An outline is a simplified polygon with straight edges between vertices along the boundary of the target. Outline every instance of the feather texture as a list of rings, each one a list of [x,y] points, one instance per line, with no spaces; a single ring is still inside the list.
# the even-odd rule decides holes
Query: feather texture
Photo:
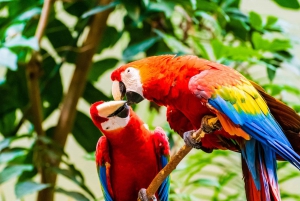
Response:
[[[102,136],[98,141],[96,149],[95,158],[96,156],[96,164],[98,171],[101,187],[105,201],[113,201],[113,193],[110,181],[110,163],[111,163],[109,155],[109,146],[107,140],[105,136]]]
[[[168,107],[167,117],[171,127],[182,135],[185,131],[199,129],[202,118],[206,115],[216,115],[222,124],[222,129],[205,136],[201,141],[203,147],[217,149],[228,149],[241,152],[244,160],[243,170],[246,175],[245,180],[248,200],[280,200],[276,171],[276,155],[292,163],[295,167],[300,168],[300,157],[291,147],[300,148],[300,118],[294,111],[275,99],[266,94],[263,89],[254,83],[250,83],[245,77],[233,69],[226,66],[190,55],[180,56],[165,55],[161,56],[150,57],[124,65],[114,71],[111,77],[113,81],[123,82],[121,75],[128,67],[135,68],[139,75],[138,80],[142,85],[142,97]],[[139,92],[131,87],[131,91]]]
[[[164,168],[167,164],[169,162],[170,156],[168,140],[166,135],[162,128],[158,127],[157,127],[154,132],[153,136],[152,136],[154,143],[156,151],[156,154],[161,165],[161,168]],[[160,201],[168,201],[169,190],[170,184],[170,176],[168,176],[163,182],[159,188],[157,194],[158,197]]]
[[[151,181],[156,175],[167,163],[169,159],[169,147],[168,140],[165,133],[162,128],[156,128],[154,132],[149,131],[140,118],[139,118],[130,107],[129,116],[130,118],[128,124],[124,127],[113,130],[106,130],[101,127],[103,121],[109,121],[109,118],[101,118],[102,122],[97,120],[101,119],[97,117],[98,113],[95,108],[104,102],[98,102],[91,106],[91,115],[95,125],[105,134],[98,141],[96,149],[96,163],[102,190],[105,201],[131,201],[137,199],[138,193],[141,188],[147,188]],[[162,184],[156,194],[159,201],[167,201],[169,192],[169,176]]]

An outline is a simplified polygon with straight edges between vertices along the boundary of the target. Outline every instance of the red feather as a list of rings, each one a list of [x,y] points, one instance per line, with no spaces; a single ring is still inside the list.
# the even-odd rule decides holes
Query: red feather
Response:
[[[159,160],[162,154],[169,155],[169,147],[166,135],[161,128],[157,128],[154,133],[150,131],[144,126],[144,122],[130,109],[129,123],[125,127],[109,131],[102,128],[101,124],[105,118],[94,117],[94,115],[98,115],[95,108],[97,103],[91,106],[91,115],[95,124],[102,132],[106,136],[100,138],[96,150],[96,161],[97,165],[106,165],[106,178],[108,185],[108,191],[113,197],[114,201],[129,201],[136,200],[138,193],[141,188],[147,188],[152,180],[160,170],[162,168],[160,160]]]

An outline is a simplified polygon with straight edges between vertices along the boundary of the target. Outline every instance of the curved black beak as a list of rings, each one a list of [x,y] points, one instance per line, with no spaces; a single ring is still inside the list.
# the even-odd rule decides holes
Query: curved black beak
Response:
[[[116,110],[116,111],[109,115],[107,116],[110,117],[117,116],[121,118],[124,118],[128,117],[129,113],[129,107],[126,102],[125,104]]]
[[[132,91],[128,91],[127,93],[126,91],[127,103],[129,105],[136,104],[144,100],[143,95],[142,97],[139,93]]]

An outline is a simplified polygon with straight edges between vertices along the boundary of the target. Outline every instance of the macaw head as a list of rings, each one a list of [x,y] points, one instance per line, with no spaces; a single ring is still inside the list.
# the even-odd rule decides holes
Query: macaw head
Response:
[[[122,66],[117,69],[111,74],[111,78],[113,82],[112,87],[112,93],[114,100],[122,100],[126,94],[127,102],[129,105],[141,102],[145,98],[149,100],[155,100],[156,103],[160,96],[161,97],[167,93],[168,93],[170,84],[168,77],[172,72],[168,72],[168,68],[165,68],[168,66],[171,59],[174,58],[174,55],[166,55],[162,56],[155,56],[146,58],[129,63]]]
[[[107,102],[101,101],[94,103],[90,108],[90,114],[93,121],[96,126],[105,134],[105,133],[110,131],[114,131],[118,129],[123,128],[127,125],[130,119],[130,109],[126,102],[121,100],[119,101],[111,101]]]

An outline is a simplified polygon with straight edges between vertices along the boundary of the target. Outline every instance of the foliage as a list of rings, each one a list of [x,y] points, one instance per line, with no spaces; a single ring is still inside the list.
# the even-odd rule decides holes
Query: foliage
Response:
[[[119,16],[114,22],[100,25],[104,32],[103,37],[96,51],[88,76],[82,78],[85,88],[80,96],[87,105],[99,100],[108,100],[112,97],[97,85],[111,69],[115,68],[120,62],[126,62],[146,56],[170,53],[175,54],[194,54],[209,60],[215,60],[235,68],[249,78],[259,82],[270,93],[286,102],[296,110],[300,111],[299,97],[300,89],[295,83],[287,83],[283,84],[276,82],[277,73],[282,67],[294,66],[298,72],[300,65],[293,53],[293,40],[287,33],[281,20],[274,16],[263,16],[254,11],[247,14],[240,10],[240,0],[115,0],[106,5],[100,4],[95,0],[56,1],[53,6],[41,45],[35,36],[35,32],[42,9],[43,1],[28,0],[23,2],[10,0],[0,2],[0,64],[3,75],[0,82],[0,131],[3,138],[0,144],[0,161],[2,170],[0,174],[0,184],[17,177],[15,192],[17,197],[21,198],[26,195],[45,189],[54,188],[55,192],[64,194],[78,200],[88,200],[97,199],[87,186],[82,173],[68,158],[60,141],[55,141],[54,132],[59,123],[53,126],[44,127],[45,135],[39,135],[34,124],[35,114],[30,109],[33,103],[29,93],[32,86],[28,84],[30,77],[28,66],[37,51],[40,55],[40,67],[38,72],[40,93],[38,94],[42,103],[40,107],[44,122],[52,118],[64,103],[64,82],[66,75],[61,72],[64,64],[76,64],[78,57],[86,51],[88,47],[82,46],[82,41],[94,15],[114,8],[113,16]],[[170,200],[197,200],[201,198],[208,200],[244,200],[244,194],[238,155],[224,151],[216,151],[211,154],[206,154],[194,151],[173,174]],[[88,111],[78,110],[71,132],[78,143],[86,152],[92,152],[101,133],[94,127],[88,116]],[[48,159],[60,161],[64,166],[50,167],[49,172],[64,176],[79,186],[83,192],[70,191],[53,183],[45,184],[36,182],[36,178],[47,165]],[[273,0],[276,4],[289,9],[299,9],[299,2],[295,0]],[[107,52],[121,45],[122,56],[107,56]],[[267,78],[259,79],[250,69],[257,68],[261,71],[266,71]],[[281,184],[298,175],[291,169],[290,173],[280,177]],[[170,141],[175,151],[180,140],[170,131]],[[282,190],[283,198],[300,198],[295,193]],[[146,109],[147,112],[153,120],[156,111]],[[206,189],[211,193],[205,194],[199,193],[198,189]],[[279,163],[280,173],[287,163]]]

